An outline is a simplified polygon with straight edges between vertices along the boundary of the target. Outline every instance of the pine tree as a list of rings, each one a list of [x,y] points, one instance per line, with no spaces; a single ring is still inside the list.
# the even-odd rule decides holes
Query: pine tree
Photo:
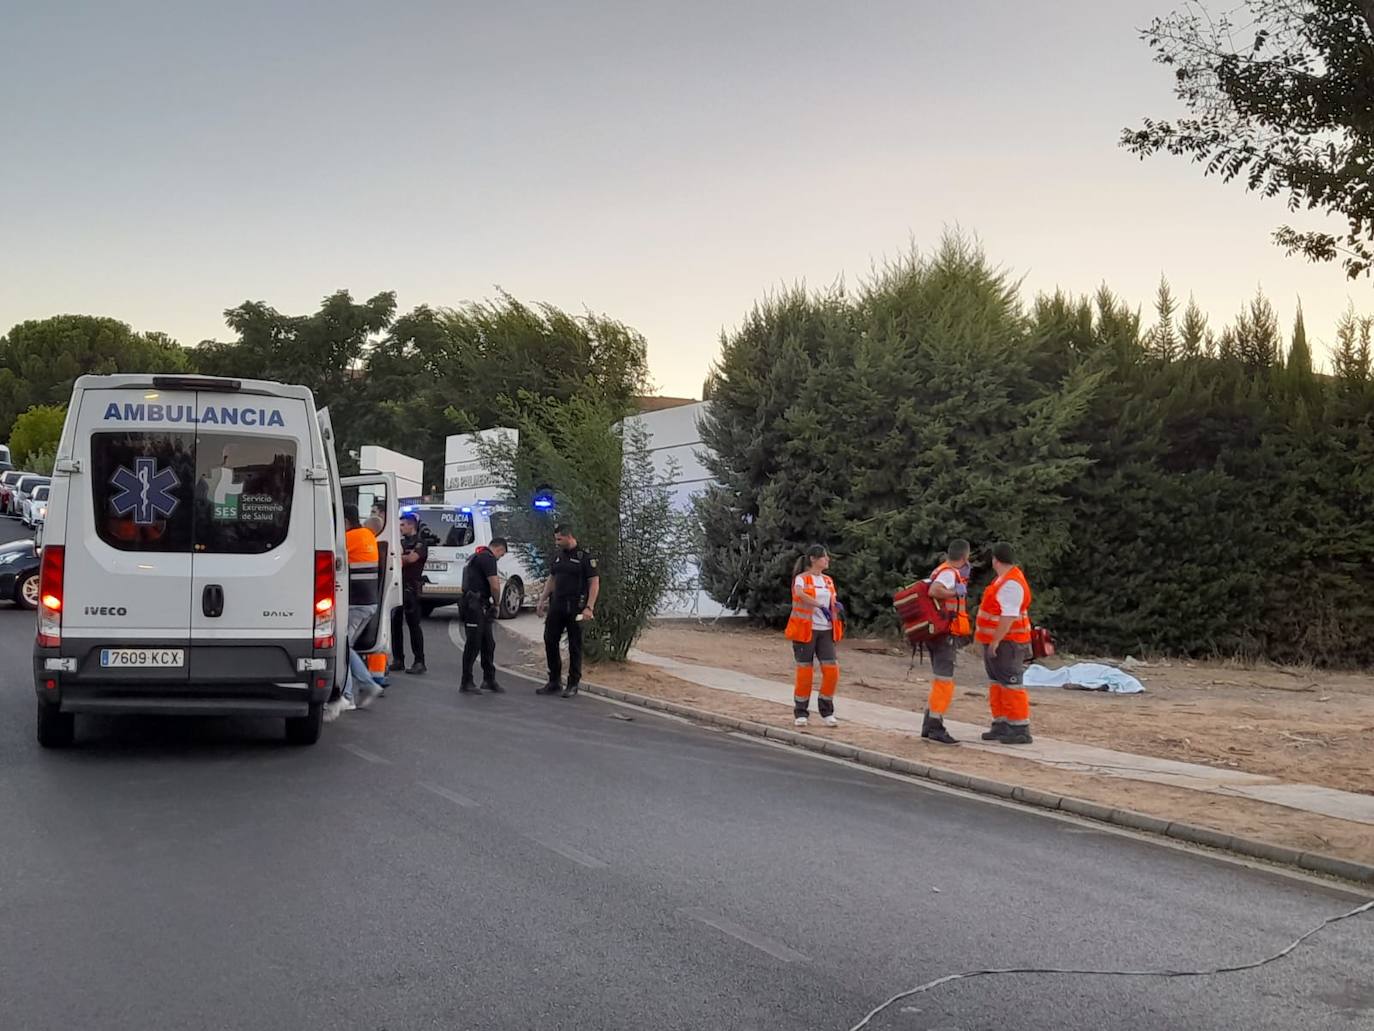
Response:
[[[722,601],[746,564],[738,559],[748,546],[746,586],[735,593],[751,614],[777,619],[787,612],[790,563],[814,540],[832,547],[838,557],[833,569],[851,616],[860,624],[891,622],[891,592],[927,571],[950,538],[964,535],[983,548],[1002,538],[1018,542],[1032,575],[1045,575],[1067,543],[1067,520],[1059,494],[1083,468],[1078,447],[1065,443],[1070,429],[1082,414],[1097,381],[1086,367],[1064,380],[1043,381],[1033,372],[1048,356],[1031,336],[1012,282],[969,243],[951,237],[929,260],[913,255],[881,269],[856,297],[795,295],[761,308],[725,344],[719,367],[719,385],[703,430],[720,484],[706,495],[699,510],[705,530],[707,583]],[[1040,604],[1052,612],[1054,592],[1047,586]]]
[[[1194,297],[1190,295],[1189,302],[1184,312],[1179,343],[1181,357],[1188,359],[1195,359],[1213,350],[1215,345],[1206,320]]]
[[[1244,366],[1252,370],[1269,370],[1278,363],[1280,350],[1280,334],[1277,316],[1272,305],[1260,290],[1247,308],[1240,313],[1234,326],[1234,354]]]
[[[1342,317],[1337,330],[1337,342],[1333,356],[1333,365],[1336,378],[1348,386],[1362,386],[1370,382],[1371,370],[1371,335],[1374,331],[1374,317],[1358,317],[1352,306]]]
[[[1152,357],[1166,364],[1179,357],[1181,345],[1174,321],[1177,310],[1177,303],[1167,279],[1162,275],[1158,289],[1155,308],[1157,316],[1157,322],[1150,332],[1147,345]]]

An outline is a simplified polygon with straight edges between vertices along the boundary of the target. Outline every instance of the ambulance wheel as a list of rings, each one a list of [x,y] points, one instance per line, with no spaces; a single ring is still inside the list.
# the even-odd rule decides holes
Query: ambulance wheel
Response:
[[[507,583],[502,593],[498,614],[499,619],[513,619],[518,615],[524,603],[524,592],[522,583],[516,578]]]
[[[290,745],[305,746],[314,744],[320,739],[323,723],[323,703],[316,702],[309,705],[308,715],[301,717],[287,718],[285,722],[286,728],[286,740]]]
[[[55,749],[68,747],[74,743],[75,719],[74,714],[61,712],[58,706],[47,702],[39,701],[37,705],[37,740],[43,748]]]

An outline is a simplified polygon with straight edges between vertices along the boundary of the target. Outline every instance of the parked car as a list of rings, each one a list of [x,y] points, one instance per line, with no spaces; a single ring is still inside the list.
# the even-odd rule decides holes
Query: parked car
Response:
[[[7,514],[15,519],[21,517],[23,505],[37,487],[49,485],[50,477],[33,474],[27,474],[17,481],[10,496]]]
[[[41,562],[38,549],[32,541],[24,540],[0,545],[0,599],[12,602],[19,607],[32,610],[37,608],[39,597],[39,578]]]
[[[13,468],[10,448],[6,445],[0,445],[0,471],[7,471]]]
[[[14,487],[20,479],[29,474],[21,470],[8,470],[0,473],[0,514],[8,513],[8,508]]]
[[[24,526],[34,528],[41,524],[46,520],[50,487],[47,483],[34,488],[30,496],[24,498],[21,503],[20,518]]]

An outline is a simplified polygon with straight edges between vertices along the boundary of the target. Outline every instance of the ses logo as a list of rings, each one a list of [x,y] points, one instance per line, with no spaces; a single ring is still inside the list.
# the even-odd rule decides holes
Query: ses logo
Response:
[[[105,411],[102,421],[145,422],[202,425],[222,425],[252,427],[284,427],[285,423],[280,409],[246,408],[207,405],[199,409],[189,404],[133,403],[122,404],[110,402]]]

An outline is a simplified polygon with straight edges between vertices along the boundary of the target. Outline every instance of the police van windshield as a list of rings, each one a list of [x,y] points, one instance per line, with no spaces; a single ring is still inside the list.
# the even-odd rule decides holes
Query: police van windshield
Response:
[[[475,539],[473,518],[471,512],[458,507],[440,506],[409,506],[404,511],[413,511],[419,520],[422,534],[430,547],[462,548],[471,545]]]

